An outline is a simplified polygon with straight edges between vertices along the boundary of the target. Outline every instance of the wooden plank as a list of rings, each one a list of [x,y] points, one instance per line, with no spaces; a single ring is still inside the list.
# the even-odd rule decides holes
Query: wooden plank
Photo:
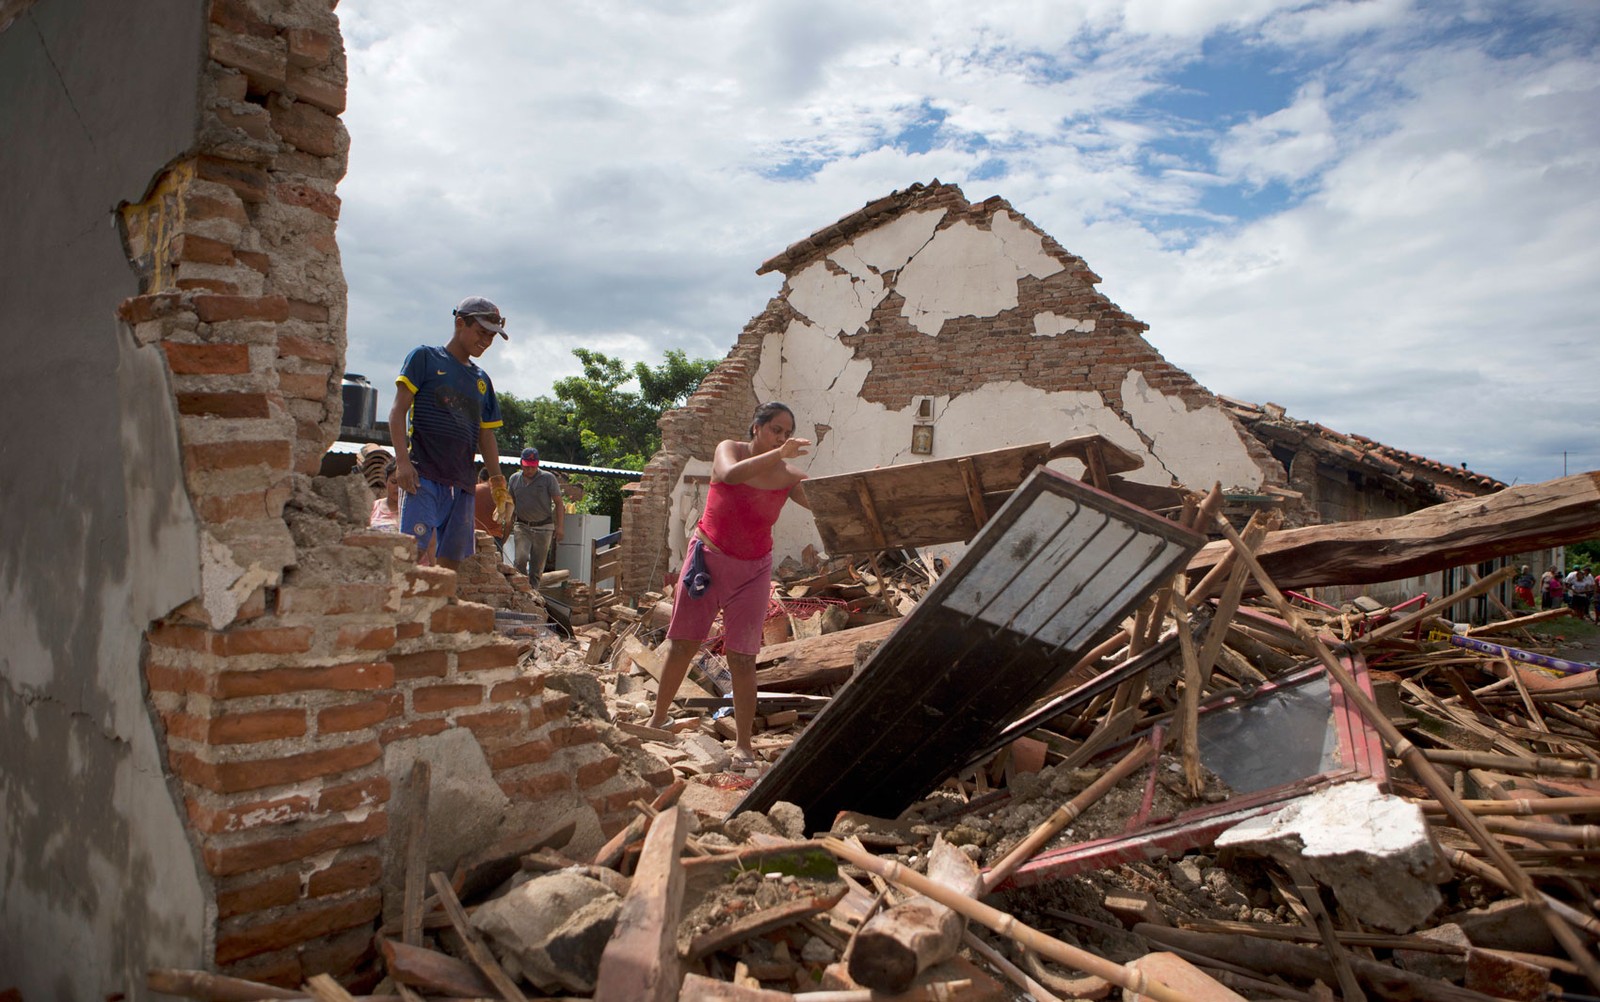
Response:
[[[647,837],[628,894],[624,897],[614,932],[602,953],[594,996],[595,1002],[671,1002],[679,998],[680,971],[676,941],[685,876],[680,859],[687,835],[687,817],[682,807],[674,807],[658,816]]]
[[[443,953],[420,947],[415,947],[380,937],[379,945],[388,975],[397,983],[430,992],[461,998],[484,998],[493,996],[494,988],[484,976],[470,964]]]
[[[968,460],[984,490],[983,510],[992,513],[1032,469],[1045,463],[1050,447],[1044,442],[971,455],[814,478],[806,481],[806,492],[826,551],[836,555],[971,539],[980,527],[969,501],[959,461]]]
[[[1091,474],[1090,482],[1099,489],[1106,490],[1105,486],[1094,479],[1093,468],[1097,464],[1101,470],[1100,476],[1130,472],[1140,469],[1145,465],[1143,459],[1098,434],[1088,434],[1067,439],[1052,445],[1048,459],[1074,458],[1082,462]]]
[[[1041,696],[1155,587],[1182,567],[1204,540],[1195,534],[1053,471],[1038,468],[909,614],[735,809],[767,811],[778,799],[797,804],[805,811],[808,830],[827,829],[838,810],[853,809],[891,818],[952,772]],[[1018,627],[1023,622],[1040,624],[1031,634]]]
[[[527,998],[501,966],[473,927],[449,883],[441,872],[435,872],[430,877],[430,882],[456,933],[462,939],[470,959],[505,1002],[527,1002]]]
[[[762,688],[796,692],[805,692],[846,682],[854,672],[856,648],[862,642],[882,642],[903,620],[893,619],[801,640],[764,647],[757,657],[758,685]]]
[[[1446,503],[1400,517],[1283,530],[1269,534],[1256,551],[1259,562],[1280,588],[1302,588],[1322,585],[1375,583],[1423,574],[1600,536],[1600,473],[1595,471],[1533,484],[1516,485],[1490,495]],[[1228,551],[1227,542],[1206,545],[1189,563],[1190,575],[1202,574]]]
[[[623,651],[633,663],[641,667],[659,683],[665,658],[664,652],[660,650],[653,651],[648,648],[633,635],[623,641],[622,647]],[[694,682],[686,675],[679,688],[678,697],[717,698]]]
[[[405,866],[402,895],[402,941],[408,946],[422,946],[422,936],[428,853],[426,831],[426,821],[430,792],[431,771],[429,763],[422,758],[414,762],[407,784],[409,812],[405,849]]]

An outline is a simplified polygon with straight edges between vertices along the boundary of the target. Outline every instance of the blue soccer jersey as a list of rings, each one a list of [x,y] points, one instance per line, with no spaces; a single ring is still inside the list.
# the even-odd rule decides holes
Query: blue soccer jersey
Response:
[[[476,484],[474,460],[478,447],[480,429],[499,427],[502,423],[497,399],[488,376],[477,364],[459,362],[442,347],[421,346],[410,352],[396,381],[412,391],[414,398],[409,417],[408,435],[411,458],[420,476],[436,482],[472,490]]]

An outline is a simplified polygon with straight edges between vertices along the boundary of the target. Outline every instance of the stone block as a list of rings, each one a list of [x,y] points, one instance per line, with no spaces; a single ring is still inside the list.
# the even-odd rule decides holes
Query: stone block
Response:
[[[1333,890],[1340,903],[1363,923],[1395,932],[1408,932],[1427,920],[1443,901],[1436,885],[1450,877],[1451,871],[1438,854],[1420,808],[1400,798],[1383,794],[1370,782],[1352,782],[1329,787],[1296,800],[1275,813],[1243,822],[1218,836],[1216,848],[1235,848],[1271,857],[1301,861],[1316,880]]]

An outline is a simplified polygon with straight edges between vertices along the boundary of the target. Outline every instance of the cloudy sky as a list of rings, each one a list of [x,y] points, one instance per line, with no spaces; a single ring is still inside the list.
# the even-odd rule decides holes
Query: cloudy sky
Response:
[[[448,338],[450,309],[463,294],[490,295],[510,317],[513,336],[484,359],[499,389],[534,397],[577,369],[574,346],[655,364],[669,347],[719,359],[780,284],[754,269],[783,247],[888,192],[934,178],[959,184],[972,202],[998,193],[1097,271],[1105,294],[1148,325],[1151,344],[1218,394],[1283,404],[1292,415],[1516,482],[1600,467],[1600,10],[1595,0],[1006,0],[888,3],[881,0],[579,0],[558,5],[512,0],[343,0],[338,9],[350,58],[348,127],[353,139],[339,237],[350,288],[349,368],[387,387],[408,348]]]

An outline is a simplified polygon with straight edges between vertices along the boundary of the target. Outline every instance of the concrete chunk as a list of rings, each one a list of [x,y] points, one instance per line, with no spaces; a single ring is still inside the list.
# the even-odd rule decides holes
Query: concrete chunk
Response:
[[[1420,808],[1400,798],[1384,795],[1373,783],[1351,782],[1323,789],[1293,802],[1273,814],[1245,821],[1220,835],[1215,846],[1250,851],[1273,858],[1302,860],[1313,877],[1333,891],[1342,905],[1364,923],[1395,932],[1407,932],[1424,922],[1443,902],[1435,885],[1450,877],[1450,870],[1437,853]]]

